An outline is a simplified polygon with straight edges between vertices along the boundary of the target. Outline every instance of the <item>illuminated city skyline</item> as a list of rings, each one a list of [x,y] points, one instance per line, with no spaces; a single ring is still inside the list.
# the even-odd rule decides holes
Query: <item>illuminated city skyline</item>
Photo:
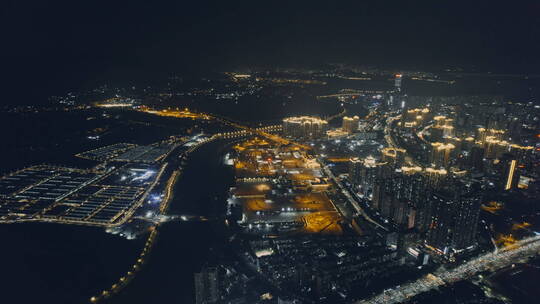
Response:
[[[337,304],[413,303],[480,304],[529,303],[540,296],[535,284],[540,278],[540,44],[540,6],[534,0],[515,3],[458,3],[294,1],[285,2],[155,1],[46,3],[31,1],[9,1],[3,7],[3,86],[0,108],[1,155],[0,160],[0,231],[2,235],[0,297],[2,303],[44,303],[133,304],[160,303],[213,304]]]

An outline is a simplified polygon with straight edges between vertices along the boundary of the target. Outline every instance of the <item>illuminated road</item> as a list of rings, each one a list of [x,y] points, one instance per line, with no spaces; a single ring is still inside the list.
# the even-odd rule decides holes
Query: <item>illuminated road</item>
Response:
[[[391,134],[391,132],[392,124],[397,120],[401,118],[401,115],[399,115],[394,117],[390,117],[387,119],[386,128],[385,126],[384,132],[385,136],[384,137],[389,147],[394,148],[399,148],[399,147],[395,142]]]
[[[386,125],[384,129],[384,138],[388,146],[388,147],[393,148],[395,149],[400,148],[395,141],[392,132],[392,126],[396,120],[400,119],[402,115],[398,115],[393,117],[392,116],[388,117],[386,121]]]
[[[167,163],[163,165],[162,166],[157,175],[157,176],[153,182],[143,195],[136,203],[131,206],[131,208],[126,211],[122,219],[110,226],[119,226],[127,222],[133,215],[140,206],[145,202],[147,198],[153,190],[156,185],[161,179],[162,175],[166,168],[168,164]]]
[[[493,252],[488,253],[475,258],[453,269],[439,268],[436,272],[428,274],[412,282],[389,289],[369,299],[356,302],[357,304],[380,303],[400,303],[409,300],[415,296],[426,292],[432,289],[445,285],[468,279],[481,272],[488,271],[495,271],[503,268],[515,263],[521,259],[533,256],[540,253],[540,236],[534,236],[522,240],[509,247]]]
[[[90,298],[90,303],[97,303],[109,298],[123,289],[129,284],[147,261],[146,257],[154,247],[158,232],[157,226],[162,223],[173,221],[207,221],[208,219],[202,216],[184,215],[165,215],[174,195],[174,186],[181,174],[181,168],[173,171],[167,182],[164,192],[164,196],[159,208],[159,214],[148,216],[131,216],[125,218],[144,220],[155,224],[150,229],[150,234],[149,234],[144,247],[138,258],[133,265],[131,269],[122,276],[113,284],[96,295]],[[215,137],[199,141],[196,145],[192,146],[187,152],[189,154],[201,146],[216,138]],[[153,188],[161,176],[167,164],[165,164],[159,174],[154,183],[144,196],[144,200]]]
[[[294,142],[286,139],[280,136],[259,130],[260,129],[253,128],[246,126],[234,121],[227,118],[215,116],[216,115],[207,115],[224,124],[240,129],[245,130],[251,133],[268,139],[275,142],[283,145],[287,145],[291,144],[305,150],[310,150],[311,147]]]
[[[401,114],[396,116],[387,118],[387,122],[384,131],[384,137],[389,147],[398,149],[399,148],[404,148],[399,146],[396,142],[394,138],[394,134],[392,132],[392,128],[394,123],[401,118]],[[413,157],[407,153],[406,155],[406,159],[409,164],[409,165],[421,167],[425,167],[420,163]]]
[[[366,220],[381,228],[385,230],[387,230],[387,228],[380,224],[376,221],[371,218],[360,206],[357,201],[353,198],[349,192],[336,177],[331,171],[324,163],[321,159],[318,159],[319,163],[321,163],[321,165],[326,175],[330,177],[338,186],[343,194],[348,200],[356,211],[358,213],[363,216]]]
[[[199,222],[204,221],[208,221],[207,217],[192,215],[170,215],[158,214],[160,215],[155,215],[147,217],[143,216],[136,216],[132,218],[134,219],[138,219],[142,220],[156,224],[158,224],[175,221],[186,222],[192,222],[194,221]]]
[[[305,150],[310,150],[311,147],[294,142],[277,135],[262,131],[262,130],[253,128],[243,125],[240,123],[224,117],[220,117],[216,115],[208,114],[198,114],[205,119],[212,119],[222,123],[263,137],[280,144],[287,145],[291,144]],[[387,231],[387,228],[375,221],[361,208],[357,201],[353,198],[349,192],[334,175],[324,164],[321,160],[319,160],[325,172],[340,188],[342,192],[347,198],[356,211],[368,221],[381,228]],[[149,113],[160,115],[160,112],[154,111],[145,111]],[[167,112],[167,116],[175,116],[170,111]],[[345,110],[337,115],[338,116],[344,115],[346,112]],[[182,114],[181,117],[186,114]]]
[[[339,113],[334,115],[327,118],[326,117],[326,121],[330,122],[331,121],[337,118],[345,116],[345,115],[347,112],[346,108],[345,110],[344,108],[343,111]]]
[[[310,150],[311,147],[294,142],[286,139],[277,135],[269,133],[264,131],[264,128],[254,128],[244,125],[241,123],[228,118],[219,116],[214,114],[196,113],[190,112],[187,110],[179,111],[181,110],[166,110],[158,111],[145,108],[141,110],[147,113],[161,116],[165,116],[183,118],[203,119],[208,120],[214,120],[222,123],[226,125],[231,126],[238,129],[245,130],[250,133],[256,135],[263,137],[283,145],[288,145],[290,144],[296,146],[305,150]],[[345,114],[343,112],[337,115]]]

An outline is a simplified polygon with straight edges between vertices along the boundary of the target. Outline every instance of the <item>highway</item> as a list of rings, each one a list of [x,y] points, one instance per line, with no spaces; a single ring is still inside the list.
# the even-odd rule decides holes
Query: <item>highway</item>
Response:
[[[446,269],[442,267],[433,273],[428,274],[414,281],[386,290],[370,299],[354,302],[358,304],[393,303],[401,303],[409,300],[413,297],[444,285],[449,284],[468,279],[479,273],[486,271],[496,271],[517,262],[521,259],[530,257],[540,253],[540,236],[534,236],[522,240],[509,247],[500,250],[487,253],[477,257],[453,269]]]

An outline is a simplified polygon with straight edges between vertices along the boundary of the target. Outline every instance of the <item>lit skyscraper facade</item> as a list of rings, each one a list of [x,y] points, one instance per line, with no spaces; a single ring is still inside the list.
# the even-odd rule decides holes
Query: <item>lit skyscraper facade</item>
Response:
[[[313,139],[320,138],[326,135],[326,132],[328,128],[328,122],[325,120],[317,117],[305,116],[301,116],[297,117],[291,117],[283,119],[283,132],[285,136],[296,138],[308,138]]]
[[[480,199],[479,192],[470,185],[460,184],[456,184],[440,189],[431,194],[428,203],[428,211],[430,218],[428,229],[425,241],[426,245],[436,251],[443,254],[449,254],[462,251],[473,247],[476,243],[475,237],[480,209]]]
[[[359,116],[349,117],[345,116],[344,118],[343,116],[342,126],[342,130],[350,134],[351,134],[357,131],[358,130],[359,120],[360,122]]]
[[[395,89],[397,92],[401,92],[402,75],[403,74],[396,74],[395,77],[394,86],[395,84]]]

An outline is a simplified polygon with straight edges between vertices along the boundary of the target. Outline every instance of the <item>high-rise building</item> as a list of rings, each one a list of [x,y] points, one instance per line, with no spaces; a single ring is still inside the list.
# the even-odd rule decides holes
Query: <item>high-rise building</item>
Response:
[[[470,153],[475,143],[474,138],[469,136],[469,137],[464,138],[461,142],[461,150],[463,151],[467,151],[465,152]]]
[[[478,128],[476,132],[476,140],[483,143],[485,140],[487,136],[487,132],[485,128]]]
[[[479,191],[471,184],[464,184],[460,183],[450,185],[443,189],[438,190],[431,194],[428,205],[430,220],[425,242],[428,247],[442,254],[451,254],[463,251],[472,247],[476,244],[476,234],[480,209],[480,200]]]
[[[374,193],[373,198],[376,194],[377,201],[374,201],[374,205],[377,206],[379,211],[383,217],[390,218],[393,216],[393,205],[394,195],[393,197],[394,184],[391,179],[387,179],[381,180],[376,185],[374,189]]]
[[[409,212],[410,210],[409,205],[407,200],[401,199],[394,197],[393,197],[391,202],[392,206],[392,212],[391,217],[394,223],[401,226],[407,226],[409,222]]]
[[[369,156],[364,159],[363,165],[361,169],[361,180],[360,184],[363,192],[368,197],[372,195],[373,189],[375,182],[377,174],[377,169],[378,163],[373,157]]]
[[[349,181],[353,184],[357,185],[360,184],[361,176],[361,169],[363,165],[363,160],[362,160],[358,158],[351,158],[349,161]]]
[[[405,124],[409,123],[413,123],[415,125],[419,125],[423,120],[427,119],[430,114],[430,112],[429,108],[413,108],[415,109],[410,109],[404,112],[402,116],[402,122]]]
[[[476,136],[476,140],[481,142],[485,142],[488,138],[492,140],[499,140],[499,141],[504,139],[506,132],[503,130],[496,129],[492,129],[478,128],[477,131]]]
[[[430,132],[430,136],[432,141],[439,142],[443,141],[444,131],[444,130],[443,126],[435,126],[431,128]]]
[[[395,99],[393,95],[389,95],[386,101],[386,104],[388,108],[392,109],[394,106],[394,99]]]
[[[396,74],[395,77],[395,82],[394,80],[395,88],[396,92],[401,92],[402,76],[404,75],[400,74]]]
[[[461,196],[457,202],[454,212],[455,221],[451,245],[453,250],[457,252],[472,248],[476,243],[476,234],[478,225],[480,209],[481,199],[480,193],[476,190],[472,190],[476,192]]]
[[[317,117],[305,116],[298,117],[291,117],[283,119],[283,132],[285,136],[296,138],[315,139],[323,137],[325,135],[328,128],[328,122],[325,120]]]
[[[450,163],[450,157],[452,152],[455,147],[454,145],[450,143],[446,144],[439,142],[435,142],[431,144],[432,146],[432,151],[430,161],[433,164],[438,167],[448,167]]]
[[[418,167],[402,167],[401,174],[394,178],[394,196],[399,199],[402,203],[401,205],[396,205],[396,208],[393,219],[395,223],[411,228],[426,225],[419,222],[425,222],[424,208],[428,193],[432,190],[430,187],[423,172],[422,168]],[[403,210],[399,210],[402,208],[406,208]]]
[[[458,156],[462,151],[462,139],[459,138],[454,136],[449,136],[451,137],[445,137],[444,140],[445,143],[454,145],[454,149],[452,150],[451,155],[453,157]]]
[[[480,146],[473,146],[469,155],[469,165],[478,171],[483,171],[484,169],[483,160],[485,152],[484,148]]]
[[[499,183],[502,189],[507,190],[505,191],[511,190],[516,188],[519,181],[519,177],[517,173],[518,162],[515,156],[509,153],[505,153],[500,159],[498,164],[500,168],[500,178]]]
[[[362,159],[354,158],[349,161],[349,179],[353,185],[357,186],[361,189],[361,193],[367,196],[371,196],[373,192],[373,188],[375,184],[378,171],[378,167],[379,163],[377,163],[376,159],[370,156],[366,157],[368,158]]]
[[[195,273],[194,277],[195,279],[196,304],[203,304],[216,303],[219,299],[219,288],[218,269],[214,267],[204,267],[199,273]]]
[[[523,146],[515,144],[513,144],[509,146],[509,152],[514,155],[518,161],[519,165],[523,165],[526,167],[532,167],[533,165],[534,159],[532,155],[534,148],[533,146]]]
[[[350,134],[354,133],[355,132],[358,130],[359,122],[360,121],[359,116],[350,117],[346,116],[343,118],[342,125],[342,130]]]
[[[429,186],[435,188],[439,188],[443,183],[447,176],[447,171],[444,169],[426,168],[424,172],[424,174],[426,177],[426,181]]]
[[[419,226],[423,229],[426,225],[427,218],[425,208],[427,195],[430,189],[421,167],[403,167],[393,170],[389,164],[384,163],[380,165],[377,171],[377,177],[373,186],[373,194],[372,199],[373,207],[377,210],[385,217],[402,228],[408,229]]]
[[[441,127],[443,131],[443,137],[453,137],[454,135],[454,127],[450,125],[446,125]]]
[[[494,136],[490,135],[491,136],[487,136],[484,142],[485,153],[484,156],[485,158],[492,159],[498,158],[506,151],[508,151],[510,145],[507,141],[498,139]]]
[[[388,194],[392,187],[391,183],[392,177],[394,171],[393,167],[387,164],[383,163],[378,168],[376,177],[375,182],[373,187],[372,200],[373,207],[387,217],[390,215],[391,205],[391,201],[389,201],[390,198]]]
[[[487,118],[486,124],[489,129],[501,129],[505,127],[506,127],[506,123],[505,119],[506,115],[504,113],[504,107],[502,113],[495,113],[491,115]]]
[[[444,126],[446,121],[446,117],[444,116],[438,115],[433,118],[434,120],[434,127],[442,127]]]
[[[523,127],[522,121],[517,117],[512,117],[508,123],[507,129],[508,129],[509,140],[515,142],[519,142],[520,140]]]

